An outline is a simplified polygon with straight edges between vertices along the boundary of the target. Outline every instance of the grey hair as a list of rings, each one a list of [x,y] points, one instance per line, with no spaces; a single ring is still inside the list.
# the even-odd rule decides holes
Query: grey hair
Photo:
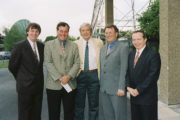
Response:
[[[88,23],[84,23],[80,25],[79,31],[81,31],[81,28],[87,26],[90,30],[91,34],[92,32],[92,28],[90,24]]]

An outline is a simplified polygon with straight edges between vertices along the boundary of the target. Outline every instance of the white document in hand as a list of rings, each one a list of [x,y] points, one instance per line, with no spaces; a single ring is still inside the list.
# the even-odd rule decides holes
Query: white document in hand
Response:
[[[62,84],[61,82],[61,84],[68,93],[72,91],[72,89],[68,83],[66,84]]]

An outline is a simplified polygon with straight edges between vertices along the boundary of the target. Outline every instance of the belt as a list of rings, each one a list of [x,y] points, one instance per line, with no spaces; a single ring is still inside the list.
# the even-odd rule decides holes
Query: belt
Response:
[[[81,72],[97,72],[97,69],[92,69],[94,70],[81,70]]]

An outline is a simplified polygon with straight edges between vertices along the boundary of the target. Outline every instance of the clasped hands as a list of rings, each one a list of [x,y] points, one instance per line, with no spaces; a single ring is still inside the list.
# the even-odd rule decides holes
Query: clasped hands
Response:
[[[65,84],[67,84],[71,78],[69,75],[63,75],[63,76],[59,78],[60,83]]]
[[[118,96],[124,96],[125,94],[124,90],[118,89],[117,93],[115,94]]]
[[[137,89],[130,88],[132,87],[127,87],[128,92],[134,97],[138,96],[139,94],[139,93]]]

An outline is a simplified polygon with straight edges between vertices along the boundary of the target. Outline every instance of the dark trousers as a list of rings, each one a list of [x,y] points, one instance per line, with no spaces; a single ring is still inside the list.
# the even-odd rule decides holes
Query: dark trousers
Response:
[[[64,88],[60,89],[62,90],[54,90],[46,89],[47,93],[48,108],[49,116],[49,120],[60,120],[61,100],[62,100],[64,112],[64,120],[73,120],[74,118],[74,114],[75,98],[76,90],[74,90],[69,93],[68,94]]]
[[[131,104],[131,114],[132,120],[158,120],[157,103],[156,103],[152,105],[139,105],[132,103]]]
[[[77,79],[77,92],[76,96],[75,113],[75,120],[84,120],[84,114],[85,102],[86,94],[87,92],[89,109],[88,115],[88,119],[91,120],[96,120],[98,115],[98,111],[99,93],[99,82],[97,69],[96,71],[82,72],[80,74]]]
[[[18,120],[41,120],[41,116],[42,104],[43,93],[35,94],[30,94],[18,93]]]

